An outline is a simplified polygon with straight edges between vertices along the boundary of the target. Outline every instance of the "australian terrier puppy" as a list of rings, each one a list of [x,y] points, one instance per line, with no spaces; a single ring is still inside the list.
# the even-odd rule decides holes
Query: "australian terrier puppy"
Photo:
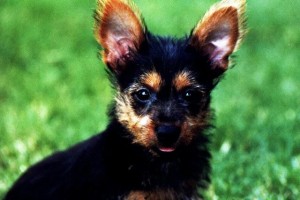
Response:
[[[202,198],[201,192],[208,186],[210,180],[210,160],[211,156],[208,148],[209,138],[207,132],[210,126],[210,120],[212,116],[210,108],[211,92],[231,63],[229,57],[238,47],[245,31],[244,18],[245,0],[223,0],[213,5],[203,18],[194,28],[188,36],[178,39],[153,35],[147,29],[135,5],[130,0],[98,0],[98,8],[95,13],[95,31],[96,39],[103,48],[102,57],[108,68],[109,74],[116,91],[115,100],[109,112],[110,120],[106,130],[99,134],[64,151],[56,153],[35,165],[24,173],[7,194],[4,200],[98,200],[105,199],[154,200],[197,199]]]

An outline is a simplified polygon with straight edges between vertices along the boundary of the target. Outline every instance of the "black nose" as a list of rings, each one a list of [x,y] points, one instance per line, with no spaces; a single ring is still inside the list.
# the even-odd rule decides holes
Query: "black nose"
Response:
[[[159,125],[158,127],[157,125],[155,132],[156,130],[156,135],[158,140],[160,144],[167,147],[172,146],[176,143],[179,137],[180,133],[180,128],[176,126],[172,125]]]

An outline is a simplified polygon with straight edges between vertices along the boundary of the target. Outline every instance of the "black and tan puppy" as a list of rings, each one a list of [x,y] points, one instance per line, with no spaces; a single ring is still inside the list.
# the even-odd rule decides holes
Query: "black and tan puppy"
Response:
[[[4,200],[62,200],[145,199],[159,200],[180,199],[196,199],[201,198],[201,193],[208,185],[210,181],[210,154],[208,148],[209,140],[207,130],[210,126],[211,113],[210,108],[211,91],[219,81],[224,72],[228,69],[230,55],[236,50],[244,34],[244,18],[245,0],[224,0],[212,6],[202,19],[195,27],[189,36],[178,39],[170,37],[162,37],[151,34],[143,23],[140,14],[132,2],[125,0],[99,0],[95,16],[96,20],[95,33],[97,40],[103,48],[102,55],[104,61],[107,65],[111,80],[116,90],[116,97],[110,112],[110,121],[106,130],[99,134],[62,152],[58,152],[36,164],[24,173],[7,194]]]

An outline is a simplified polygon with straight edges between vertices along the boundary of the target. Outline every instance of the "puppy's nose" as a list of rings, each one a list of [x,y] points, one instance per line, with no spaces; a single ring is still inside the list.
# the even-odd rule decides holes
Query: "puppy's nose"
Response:
[[[170,147],[174,145],[177,141],[179,137],[180,133],[180,128],[174,125],[165,124],[163,125],[158,125],[155,130],[156,131],[156,135],[158,140],[160,144],[166,147]]]

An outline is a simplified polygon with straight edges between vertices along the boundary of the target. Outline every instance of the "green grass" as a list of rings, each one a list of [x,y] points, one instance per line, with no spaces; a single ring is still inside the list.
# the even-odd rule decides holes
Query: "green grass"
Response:
[[[104,65],[100,61],[97,55],[98,46],[93,37],[93,12],[95,1],[66,0],[62,1],[36,0],[1,0],[0,5],[0,199],[18,176],[29,166],[54,151],[65,148],[104,129],[107,123],[106,108],[112,96],[108,81],[105,77]],[[229,71],[224,79],[213,93],[213,106],[216,112],[216,128],[212,143],[213,161],[212,186],[207,193],[208,199],[300,199],[300,47],[300,19],[299,15],[300,1],[265,0],[265,1],[248,1],[248,20],[249,32],[245,41],[237,55],[237,65]],[[216,1],[153,0],[151,1],[135,0],[141,10],[150,30],[157,34],[182,36],[190,31],[211,4]]]

